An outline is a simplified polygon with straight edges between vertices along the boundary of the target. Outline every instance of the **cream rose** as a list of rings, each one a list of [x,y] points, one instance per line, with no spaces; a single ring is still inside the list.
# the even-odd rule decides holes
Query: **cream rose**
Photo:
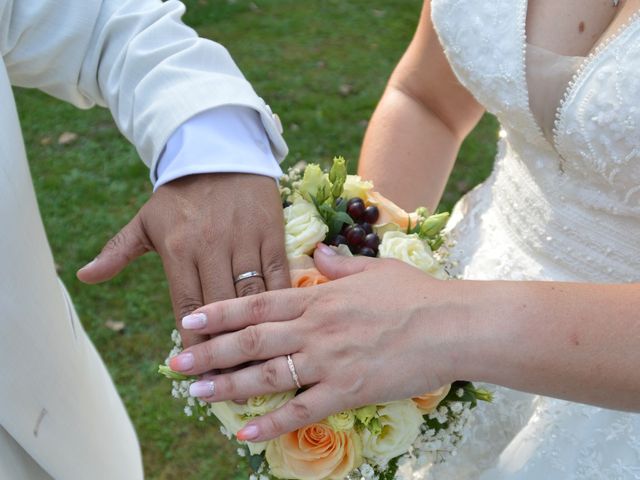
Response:
[[[315,164],[310,164],[305,169],[303,178],[298,188],[299,192],[309,200],[311,196],[316,197],[319,190],[324,190],[328,193],[331,185],[327,174],[323,172],[319,165]]]
[[[281,436],[269,442],[266,451],[266,458],[272,474],[281,478],[294,478],[302,480],[343,480],[352,470],[360,465],[362,460],[362,445],[359,437],[353,430],[344,432],[337,432],[323,422],[309,425],[298,430]]]
[[[348,431],[353,429],[355,423],[356,417],[354,410],[347,410],[342,412],[329,416],[326,421],[335,431]]]
[[[324,239],[328,231],[328,227],[323,221],[313,204],[301,198],[297,198],[293,204],[284,209],[285,227],[285,244],[288,257],[295,257],[306,254],[310,254],[314,249],[317,243]]]
[[[295,396],[295,390],[271,395],[266,395],[250,397],[244,405],[229,401],[213,403],[209,405],[209,409],[222,424],[230,435],[235,435],[252,418],[272,411],[278,408]],[[266,442],[256,443],[247,442],[251,454],[258,454],[263,452],[266,447]]]
[[[434,258],[430,248],[417,234],[408,234],[396,231],[389,231],[384,234],[382,241],[379,247],[379,254],[381,258],[392,258],[400,260],[411,265],[436,278],[443,279],[447,277],[441,264]]]
[[[421,395],[412,399],[419,409],[422,414],[426,414],[430,413],[436,409],[438,405],[448,394],[450,390],[451,386],[449,385],[445,385],[440,388],[432,392]]]
[[[423,422],[422,415],[415,403],[410,400],[387,403],[377,409],[382,430],[379,435],[375,435],[366,429],[361,432],[363,444],[363,454],[365,458],[373,460],[380,465],[384,465],[392,459],[408,451],[420,433],[420,427]]]
[[[295,396],[296,390],[291,390],[286,392],[250,397],[245,404],[240,404],[233,402],[229,404],[231,409],[236,413],[244,418],[249,418],[266,414],[280,407]]]
[[[343,188],[343,192],[342,196],[347,199],[358,197],[365,201],[367,200],[369,191],[373,188],[373,183],[369,181],[362,180],[360,176],[356,175],[347,175]]]
[[[221,423],[229,435],[236,435],[239,430],[251,419],[249,418],[245,418],[242,414],[237,412],[235,402],[226,401],[209,404],[209,410]],[[247,445],[252,455],[259,454],[263,452],[267,446],[267,442],[255,443],[247,442]]]

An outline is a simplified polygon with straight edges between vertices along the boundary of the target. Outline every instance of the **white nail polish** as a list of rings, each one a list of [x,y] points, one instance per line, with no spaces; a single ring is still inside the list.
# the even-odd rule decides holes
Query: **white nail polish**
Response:
[[[213,395],[215,391],[215,385],[213,381],[208,381],[198,381],[191,384],[189,388],[189,394],[194,397],[209,397]]]
[[[206,326],[207,322],[207,316],[203,313],[195,313],[197,314],[192,314],[185,316],[182,320],[182,324],[183,328],[190,330],[200,329]]]

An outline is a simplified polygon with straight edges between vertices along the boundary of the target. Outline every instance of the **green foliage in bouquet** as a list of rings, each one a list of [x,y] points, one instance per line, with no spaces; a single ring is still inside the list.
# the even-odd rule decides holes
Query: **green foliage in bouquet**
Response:
[[[300,188],[302,195],[313,203],[324,222],[330,228],[326,238],[334,238],[341,230],[344,224],[352,225],[354,221],[347,213],[347,203],[342,197],[344,186],[347,176],[346,160],[340,156],[334,158],[328,177],[318,165],[312,164],[306,167]]]

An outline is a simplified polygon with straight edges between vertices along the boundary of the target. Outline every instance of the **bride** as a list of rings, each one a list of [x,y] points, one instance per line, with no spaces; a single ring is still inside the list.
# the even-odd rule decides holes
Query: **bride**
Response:
[[[384,193],[406,208],[437,205],[460,145],[486,109],[501,122],[500,147],[492,176],[455,206],[450,234],[457,242],[452,254],[462,280],[438,281],[398,262],[363,258],[344,259],[319,245],[315,259],[321,271],[336,281],[314,288],[273,292],[204,306],[205,323],[187,322],[183,325],[207,333],[237,330],[188,349],[171,364],[174,369],[197,374],[262,358],[272,370],[255,365],[211,378],[208,399],[216,401],[290,389],[292,380],[284,355],[291,354],[301,383],[311,387],[279,410],[249,423],[237,436],[252,442],[267,439],[347,408],[414,396],[460,378],[495,384],[495,403],[478,409],[466,441],[454,459],[425,471],[404,473],[407,479],[640,479],[640,414],[640,384],[640,85],[640,0],[495,0],[426,0],[416,35],[391,78],[366,134],[359,169]],[[250,339],[252,349],[238,349]]]

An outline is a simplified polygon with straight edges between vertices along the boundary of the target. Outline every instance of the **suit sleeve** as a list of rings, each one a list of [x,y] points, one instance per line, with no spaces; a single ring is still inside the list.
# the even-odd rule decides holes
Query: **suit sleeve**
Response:
[[[119,129],[136,147],[142,159],[150,167],[154,181],[155,165],[171,134],[187,120],[202,112],[216,107],[232,105],[247,107],[257,112],[268,136],[274,157],[279,161],[287,154],[287,148],[270,108],[255,92],[233,61],[226,49],[217,43],[201,38],[181,21],[185,8],[178,0],[28,0],[0,0],[0,48],[13,85],[37,88],[82,108],[88,108],[96,104],[109,108]]]

